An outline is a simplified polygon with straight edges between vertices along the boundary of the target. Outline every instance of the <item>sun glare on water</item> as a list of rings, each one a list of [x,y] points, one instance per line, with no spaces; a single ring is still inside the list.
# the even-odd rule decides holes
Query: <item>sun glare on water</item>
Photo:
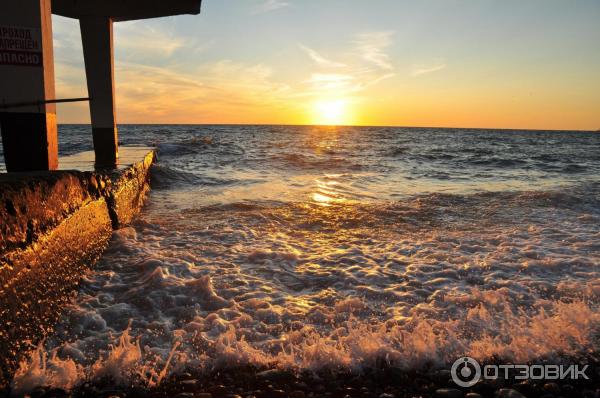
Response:
[[[314,120],[315,124],[324,125],[340,125],[349,124],[349,116],[347,108],[347,102],[344,100],[323,100],[315,102],[314,107],[314,113],[315,111]]]

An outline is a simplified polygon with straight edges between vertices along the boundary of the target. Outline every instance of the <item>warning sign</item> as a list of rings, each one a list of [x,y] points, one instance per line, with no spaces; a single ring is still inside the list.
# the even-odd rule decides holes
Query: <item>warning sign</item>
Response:
[[[0,65],[43,66],[42,57],[42,46],[40,30],[36,28],[5,26],[0,26]]]

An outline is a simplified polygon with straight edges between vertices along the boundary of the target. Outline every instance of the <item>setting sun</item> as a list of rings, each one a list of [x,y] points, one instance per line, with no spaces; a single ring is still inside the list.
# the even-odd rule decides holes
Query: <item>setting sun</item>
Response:
[[[337,125],[348,124],[348,118],[347,102],[343,100],[325,100],[321,101],[317,101],[314,106],[315,113],[314,120],[315,124],[324,125]]]

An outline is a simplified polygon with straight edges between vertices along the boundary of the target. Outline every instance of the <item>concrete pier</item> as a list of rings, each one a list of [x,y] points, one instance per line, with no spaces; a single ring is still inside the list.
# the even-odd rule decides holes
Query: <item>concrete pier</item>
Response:
[[[114,67],[113,30],[113,22],[111,18],[103,17],[88,16],[80,18],[80,25],[86,71],[88,92],[90,97],[90,110],[92,126],[93,141],[97,164],[102,165],[116,164],[118,156],[118,136],[115,113]]]
[[[103,0],[91,1],[69,0],[53,0],[52,7],[52,12],[66,17],[78,19],[80,24],[87,80],[88,92],[90,99],[90,110],[94,148],[97,165],[108,165],[116,163],[118,156],[118,137],[115,100],[113,23],[117,22],[186,14],[200,14],[201,0],[175,0],[171,1],[157,0]]]
[[[21,0],[17,2],[3,2],[0,14],[0,126],[7,172],[0,175],[0,397],[18,365],[19,358],[52,331],[62,308],[76,288],[84,272],[95,263],[107,245],[113,230],[129,223],[140,209],[149,186],[149,171],[155,153],[147,148],[125,148],[119,152],[115,98],[113,22],[185,14],[199,14],[202,0]],[[55,98],[52,32],[52,13],[78,19],[80,23],[89,98],[59,99]],[[56,103],[89,100],[94,151],[58,160]]]
[[[56,106],[45,101],[55,98],[51,11],[50,0],[24,0],[17,2],[3,2],[0,14],[0,125],[6,165],[8,171],[51,170],[58,168],[58,156]]]
[[[89,152],[65,158],[63,167],[77,169],[50,172],[10,173],[0,174],[0,285],[0,391],[8,383],[20,357],[51,332],[63,308],[77,287],[84,272],[96,262],[108,244],[113,230],[128,224],[140,210],[149,187],[149,170],[155,158],[154,152],[146,148],[124,148],[120,160],[122,166],[104,171],[94,171],[94,153]]]
[[[0,16],[0,126],[7,171],[55,170],[58,166],[56,102],[71,101],[81,99],[55,99],[54,66],[52,36],[52,13],[79,20],[80,24],[89,97],[93,139],[96,163],[103,166],[116,164],[118,157],[118,134],[116,124],[113,22],[187,14],[199,14],[202,0],[88,0],[22,0],[18,2],[4,2]]]

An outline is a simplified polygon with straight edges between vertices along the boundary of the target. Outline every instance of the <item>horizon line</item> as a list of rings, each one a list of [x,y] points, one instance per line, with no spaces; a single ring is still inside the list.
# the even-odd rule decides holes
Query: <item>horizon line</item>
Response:
[[[426,129],[443,129],[448,130],[452,129],[463,130],[488,130],[511,131],[543,131],[566,132],[582,132],[599,133],[600,129],[595,130],[577,129],[555,129],[541,128],[485,127],[462,127],[440,126],[419,126],[397,125],[341,125],[297,124],[275,123],[117,123],[117,126],[130,126],[134,125],[143,126],[277,126],[300,127],[322,127],[339,128],[344,127],[381,128],[400,128],[415,129],[419,128]],[[64,125],[84,125],[91,126],[91,123],[58,123],[59,126]]]

